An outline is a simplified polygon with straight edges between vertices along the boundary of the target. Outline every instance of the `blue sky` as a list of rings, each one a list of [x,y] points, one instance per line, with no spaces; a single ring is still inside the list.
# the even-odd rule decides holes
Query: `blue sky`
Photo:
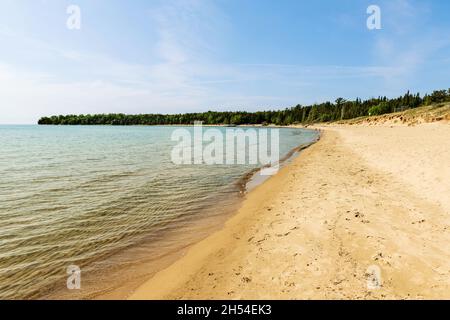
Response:
[[[70,0],[0,0],[0,123],[34,123],[42,115],[116,112],[131,113],[171,113],[216,110],[254,110],[283,108],[298,104],[307,104],[344,97],[350,99],[382,95],[395,96],[408,90],[423,92],[449,87],[450,61],[450,2],[437,0],[341,0],[337,1],[265,0]],[[373,3],[381,8],[382,30],[370,30],[366,27],[367,7]],[[69,30],[66,26],[68,6],[73,4],[81,8],[81,30]]]

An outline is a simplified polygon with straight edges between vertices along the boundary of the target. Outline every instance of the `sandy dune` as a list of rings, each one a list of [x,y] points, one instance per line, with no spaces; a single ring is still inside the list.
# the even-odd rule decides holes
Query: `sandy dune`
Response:
[[[191,248],[185,256],[141,286],[130,298],[136,299],[317,299],[450,298],[450,124],[423,124],[415,127],[357,127],[351,126],[325,127],[321,141],[305,151],[291,164],[249,194],[241,209],[221,230]],[[378,269],[381,274],[374,283],[372,273]],[[371,288],[375,284],[382,287]]]

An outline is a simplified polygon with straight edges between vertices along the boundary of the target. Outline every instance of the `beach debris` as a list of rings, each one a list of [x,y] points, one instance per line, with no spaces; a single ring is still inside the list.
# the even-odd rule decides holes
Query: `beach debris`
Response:
[[[260,243],[265,241],[271,236],[269,234],[265,234],[264,238],[260,240],[257,241],[258,244],[260,244]]]
[[[275,236],[280,237],[284,237],[289,235],[291,233],[289,232],[282,234],[278,234]]]
[[[296,284],[293,282],[291,282],[285,281],[284,285],[288,287],[294,287]]]
[[[383,254],[384,253],[380,252],[378,253],[372,257],[375,261],[377,261],[382,258],[383,258]]]

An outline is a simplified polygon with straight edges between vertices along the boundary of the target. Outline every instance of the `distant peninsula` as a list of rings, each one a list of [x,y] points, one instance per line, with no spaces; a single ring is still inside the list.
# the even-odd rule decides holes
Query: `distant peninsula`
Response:
[[[136,115],[120,114],[69,115],[63,115],[43,117],[38,121],[38,125],[189,125],[201,120],[205,125],[232,125],[255,124],[262,125],[269,124],[282,125],[303,124],[353,119],[360,117],[378,115],[406,110],[428,105],[441,103],[450,102],[450,89],[446,90],[437,90],[430,94],[426,94],[422,97],[419,93],[415,94],[407,93],[397,98],[390,99],[386,97],[371,98],[364,101],[358,98],[354,100],[346,100],[340,97],[334,102],[327,101],[323,103],[306,106],[298,105],[284,110],[249,112],[240,111],[232,112],[217,112],[211,111],[200,113],[174,114],[140,114]]]

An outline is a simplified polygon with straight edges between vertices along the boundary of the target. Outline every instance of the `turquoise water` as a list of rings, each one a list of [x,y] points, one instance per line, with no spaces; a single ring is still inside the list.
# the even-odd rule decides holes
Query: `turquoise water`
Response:
[[[144,242],[153,241],[166,230],[208,214],[217,214],[211,208],[220,203],[222,208],[231,205],[241,191],[236,182],[256,165],[174,165],[171,160],[171,152],[176,143],[170,139],[175,127],[45,126],[0,126],[0,298],[36,298],[51,290],[55,283],[65,283],[67,265],[76,264],[86,270],[102,268],[98,261],[108,259],[116,253]],[[298,129],[280,129],[280,155],[287,154],[293,147],[313,141],[316,137],[316,132]]]

